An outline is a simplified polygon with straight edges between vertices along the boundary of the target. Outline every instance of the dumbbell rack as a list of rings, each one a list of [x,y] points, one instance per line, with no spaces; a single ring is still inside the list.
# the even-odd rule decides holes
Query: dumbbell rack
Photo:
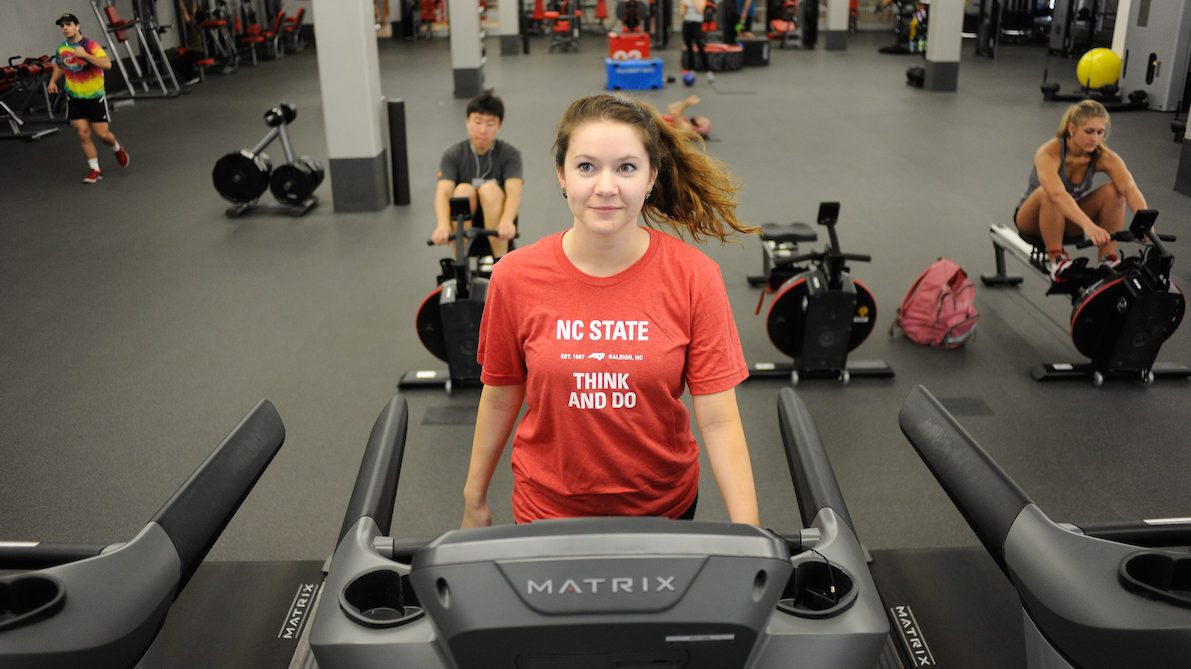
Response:
[[[296,116],[296,106],[284,101],[265,112],[264,119],[271,129],[254,147],[224,155],[215,165],[212,176],[216,190],[226,199],[234,203],[225,212],[227,217],[234,218],[250,212],[265,210],[280,211],[295,216],[305,215],[317,205],[320,199],[312,193],[323,180],[324,170],[321,164],[309,157],[296,155],[286,129]],[[264,149],[276,139],[280,139],[287,162],[274,170]],[[271,190],[278,203],[262,203],[259,198],[267,190]]]

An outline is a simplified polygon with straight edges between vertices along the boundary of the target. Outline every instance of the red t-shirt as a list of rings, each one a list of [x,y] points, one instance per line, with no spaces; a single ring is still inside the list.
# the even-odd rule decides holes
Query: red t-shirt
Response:
[[[519,524],[545,518],[605,515],[643,515],[677,517],[693,503],[699,487],[698,446],[691,432],[689,412],[681,399],[688,386],[692,394],[711,394],[732,388],[749,376],[719,267],[694,246],[652,229],[647,253],[627,270],[610,277],[592,277],[578,270],[563,254],[561,232],[510,253],[494,266],[481,326],[478,354],[485,385],[525,384],[527,411],[514,435],[512,457],[514,477],[513,513]]]

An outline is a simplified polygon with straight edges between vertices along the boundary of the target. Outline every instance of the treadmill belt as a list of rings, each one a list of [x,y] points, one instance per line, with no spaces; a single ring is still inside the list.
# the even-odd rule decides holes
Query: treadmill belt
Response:
[[[950,548],[927,550],[872,550],[870,568],[890,620],[891,635],[906,667],[935,666],[945,669],[1000,669],[1026,666],[1021,606],[1017,594],[1005,576],[982,548]]]
[[[156,640],[136,669],[178,669],[218,667],[224,669],[287,669],[312,612],[315,595],[323,583],[322,562],[203,562],[173,605]]]

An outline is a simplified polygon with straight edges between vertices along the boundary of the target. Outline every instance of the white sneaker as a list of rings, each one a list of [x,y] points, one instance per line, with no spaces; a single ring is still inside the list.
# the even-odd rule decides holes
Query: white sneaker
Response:
[[[1052,281],[1057,283],[1065,281],[1064,272],[1071,267],[1073,263],[1065,251],[1062,255],[1057,256],[1049,261],[1049,274]]]

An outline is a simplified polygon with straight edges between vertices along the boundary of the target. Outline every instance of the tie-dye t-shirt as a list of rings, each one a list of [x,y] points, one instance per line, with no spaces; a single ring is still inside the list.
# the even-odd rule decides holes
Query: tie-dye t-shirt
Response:
[[[98,42],[83,37],[80,42],[73,45],[65,41],[57,48],[56,63],[64,70],[66,89],[71,98],[98,99],[105,96],[103,69],[74,55],[75,49],[84,49],[94,57],[103,57],[107,55]]]

